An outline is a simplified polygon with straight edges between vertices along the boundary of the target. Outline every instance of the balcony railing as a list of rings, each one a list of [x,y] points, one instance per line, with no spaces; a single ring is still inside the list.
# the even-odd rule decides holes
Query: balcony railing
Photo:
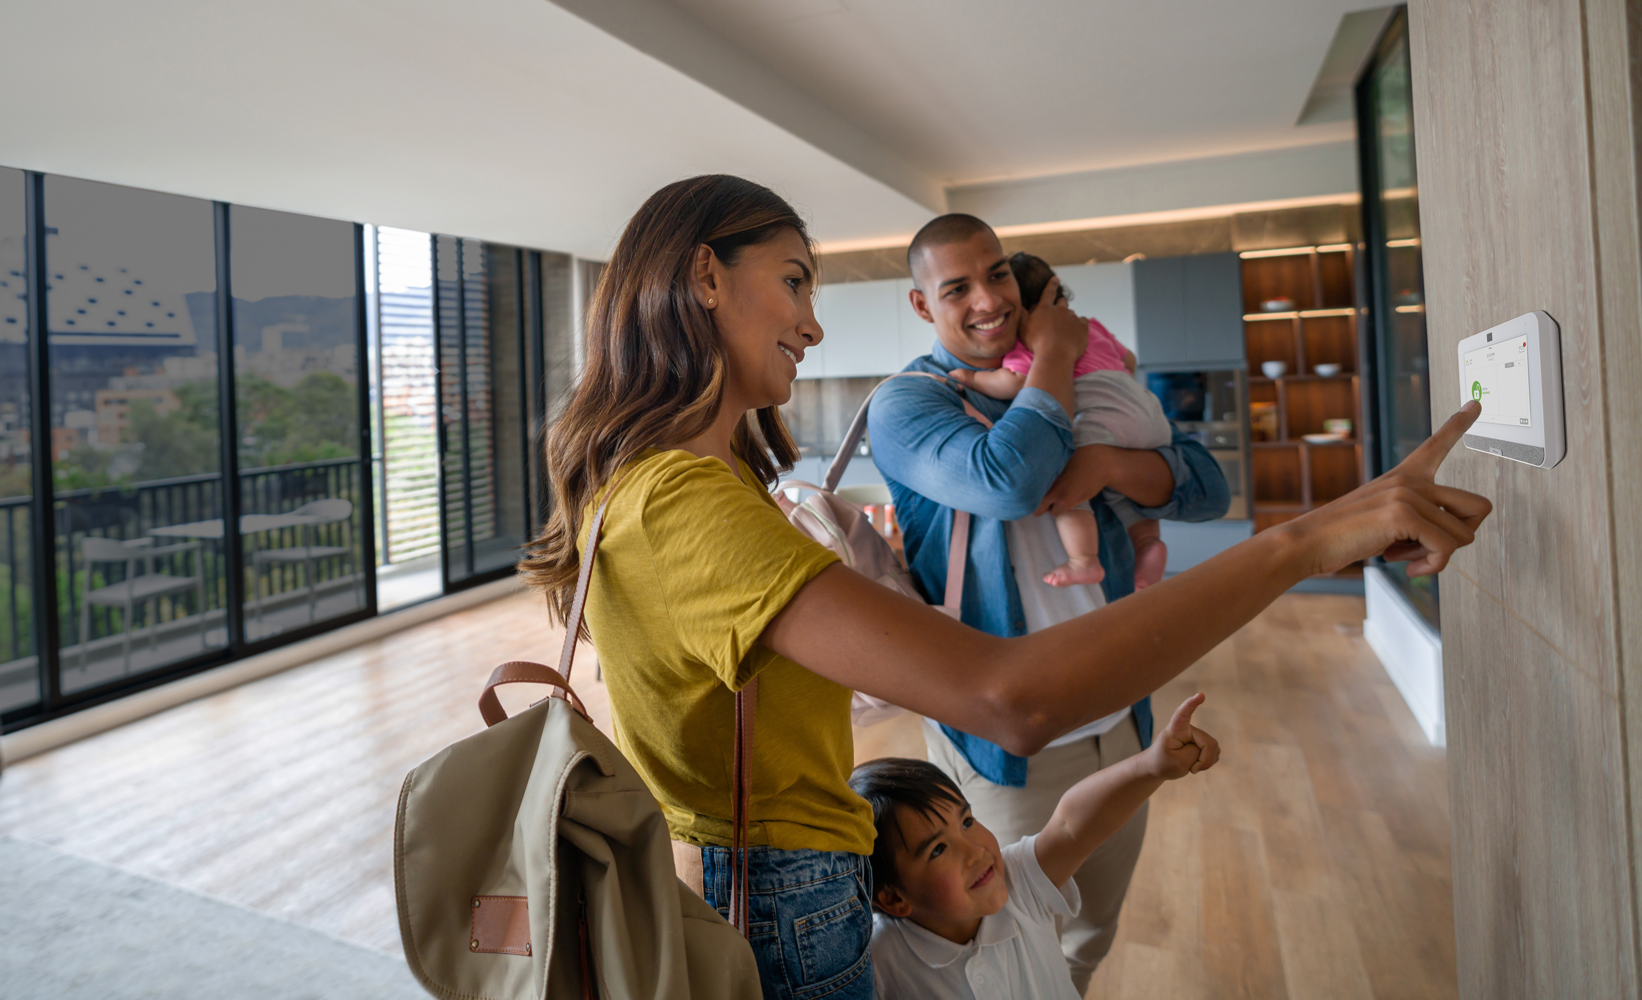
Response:
[[[124,660],[121,674],[176,661],[228,643],[225,626],[228,594],[222,520],[222,476],[208,473],[106,488],[59,491],[54,499],[54,560],[61,658],[65,671],[87,660]],[[323,524],[288,525],[245,536],[243,597],[250,642],[290,627],[364,607],[363,492],[366,487],[359,458],[344,458],[240,471],[242,515],[284,515],[316,499],[341,498],[354,505],[350,518]],[[10,674],[32,664],[36,651],[32,623],[31,507],[29,497],[0,500],[0,689]],[[156,548],[192,537],[198,547],[154,557],[147,571],[200,579],[200,585],[159,599],[125,623],[120,608],[94,605],[82,616],[86,591],[121,582],[125,571],[119,563],[86,563],[83,543],[88,536],[130,542],[151,537]],[[323,546],[344,552],[312,560],[253,560],[253,554],[301,546]],[[129,629],[154,648],[140,659],[122,651]],[[155,537],[154,530],[190,526],[198,535]],[[65,691],[94,682],[89,676],[82,683],[65,680]],[[345,590],[348,601],[334,599]]]

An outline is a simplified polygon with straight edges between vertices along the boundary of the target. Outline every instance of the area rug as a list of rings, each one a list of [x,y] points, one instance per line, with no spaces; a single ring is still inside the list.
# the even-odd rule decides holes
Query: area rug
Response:
[[[244,997],[271,1000],[421,1000],[428,996],[412,978],[402,957],[361,947],[280,919],[69,854],[35,842],[0,837],[0,995],[9,1000],[207,1000]]]

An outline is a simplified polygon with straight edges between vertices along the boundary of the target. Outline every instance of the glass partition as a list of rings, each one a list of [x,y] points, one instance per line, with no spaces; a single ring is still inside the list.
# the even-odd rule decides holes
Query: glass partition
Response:
[[[1404,9],[1393,20],[1357,86],[1368,303],[1372,330],[1373,388],[1369,395],[1373,438],[1369,450],[1373,474],[1384,473],[1409,455],[1431,432],[1431,406],[1407,13]],[[1436,575],[1410,579],[1402,564],[1384,564],[1389,578],[1401,589],[1413,607],[1435,627],[1439,619]]]
[[[438,449],[436,440],[438,403],[435,381],[437,370],[434,339],[431,235],[425,232],[380,227],[375,230],[379,423],[381,439],[382,544],[377,575],[378,608],[396,607],[439,595],[442,590]]]
[[[529,500],[524,435],[523,312],[520,305],[520,251],[472,240],[438,235],[433,240],[436,338],[439,373],[443,557],[447,587],[515,563],[528,530]]]
[[[367,609],[366,492],[369,480],[361,452],[360,307],[353,224],[233,205],[229,211],[234,377],[240,516],[243,550],[245,636],[252,642]]]
[[[548,508],[540,439],[574,373],[571,257],[401,230],[371,230],[367,262],[365,228],[346,223],[0,167],[0,722],[21,727],[375,613],[377,551],[388,570],[407,569],[396,600],[405,603],[506,574]],[[385,518],[376,524],[377,480]]]
[[[207,201],[50,175],[44,182],[52,481],[55,489],[55,552],[61,691],[71,694],[199,656],[228,642],[223,615],[220,413],[217,388],[216,259],[213,208]]]
[[[28,322],[28,277],[26,267],[26,238],[25,178],[22,171],[0,168],[0,714],[35,703],[41,698],[34,623],[33,471],[31,438],[30,333]]]

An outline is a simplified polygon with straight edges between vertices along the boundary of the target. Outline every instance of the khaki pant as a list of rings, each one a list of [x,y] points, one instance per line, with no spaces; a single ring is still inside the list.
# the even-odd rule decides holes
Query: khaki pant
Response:
[[[994,833],[1002,846],[1040,832],[1047,824],[1062,795],[1083,777],[1141,751],[1138,730],[1132,715],[1108,733],[1063,746],[1050,748],[1030,759],[1026,787],[1018,788],[996,785],[976,772],[935,724],[925,721],[925,735],[930,761],[952,776],[969,802],[974,816]],[[1118,832],[1098,848],[1073,877],[1083,902],[1077,917],[1060,921],[1061,943],[1071,969],[1073,982],[1080,995],[1085,992],[1096,968],[1112,946],[1121,907],[1144,840],[1147,810],[1146,805]]]

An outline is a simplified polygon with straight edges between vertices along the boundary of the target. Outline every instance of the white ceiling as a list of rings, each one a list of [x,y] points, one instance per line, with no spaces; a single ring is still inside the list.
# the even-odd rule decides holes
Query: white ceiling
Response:
[[[1364,0],[1033,0],[663,0],[690,15],[948,185],[1333,142],[1352,136],[1350,123],[1295,126],[1343,14],[1373,4]]]
[[[461,0],[144,0],[0,0],[0,164],[312,214],[477,237],[602,257],[642,198],[667,181],[703,171],[737,172],[769,184],[796,202],[827,242],[890,240],[917,229],[952,185],[1342,141],[1350,125],[1294,126],[1336,27],[1353,0],[1038,0]]]
[[[909,231],[928,218],[928,209],[728,99],[544,0],[282,0],[276,3],[191,0],[54,0],[50,3],[0,0],[0,164],[316,215],[450,233],[603,258],[628,217],[651,191],[682,176],[713,171],[741,173],[777,188],[808,214],[822,239]]]

